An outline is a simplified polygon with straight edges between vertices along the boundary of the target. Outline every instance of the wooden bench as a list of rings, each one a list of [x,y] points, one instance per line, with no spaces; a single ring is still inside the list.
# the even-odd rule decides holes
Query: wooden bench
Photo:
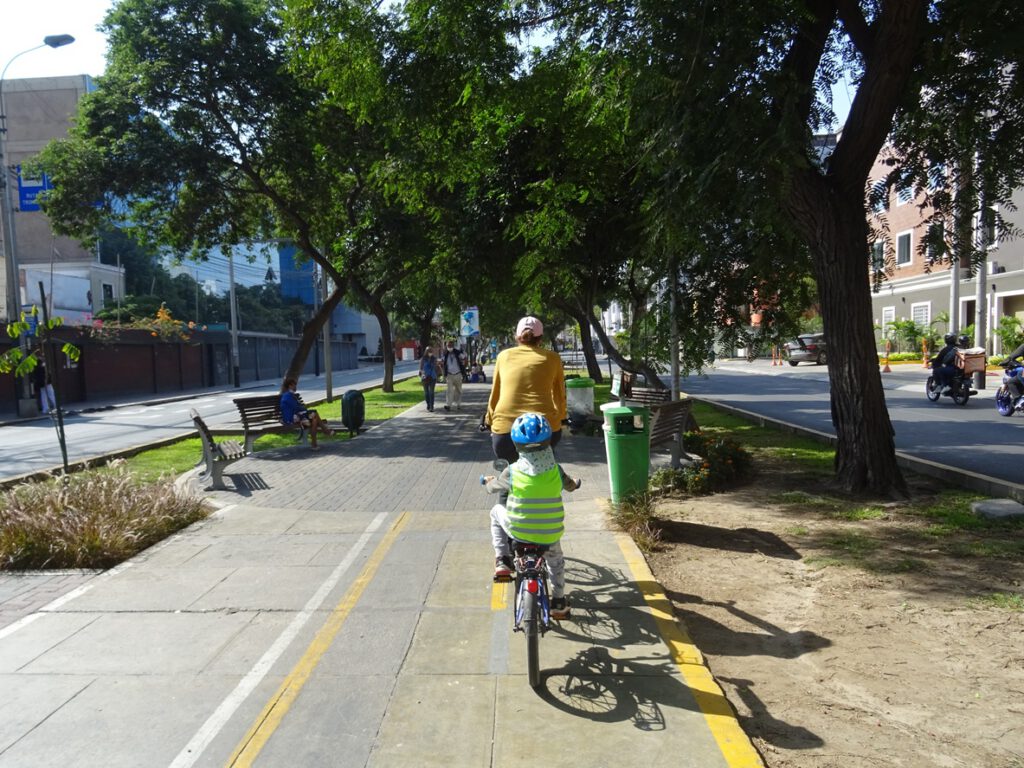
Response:
[[[248,453],[238,442],[227,440],[216,443],[207,425],[195,409],[190,409],[190,415],[202,441],[203,453],[200,463],[205,463],[205,471],[198,476],[202,484],[212,480],[212,489],[226,489],[223,480],[223,471],[229,465],[245,457]]]
[[[683,433],[689,430],[691,417],[692,401],[688,398],[665,402],[651,406],[650,444],[652,448],[662,445],[669,444],[672,448],[672,464],[675,469],[679,467],[682,450],[682,441]]]
[[[280,434],[298,431],[298,442],[306,441],[306,429],[299,424],[285,425],[281,420],[280,400],[282,396],[278,395],[261,395],[233,399],[242,422],[244,433],[244,450],[248,453],[252,453],[255,440],[261,435],[271,433]],[[306,408],[300,396],[295,394],[301,408]]]

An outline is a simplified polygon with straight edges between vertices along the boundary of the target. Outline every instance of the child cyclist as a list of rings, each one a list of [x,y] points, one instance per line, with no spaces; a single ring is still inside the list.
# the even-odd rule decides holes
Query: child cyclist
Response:
[[[504,491],[508,493],[507,504],[494,504],[491,510],[491,529],[495,558],[495,579],[509,577],[513,572],[509,539],[548,546],[544,558],[551,579],[552,595],[550,610],[552,618],[563,619],[569,616],[570,609],[565,595],[564,559],[560,543],[564,530],[564,509],[562,501],[562,489],[571,492],[579,487],[580,481],[568,477],[556,461],[550,444],[552,429],[546,418],[538,413],[527,413],[518,417],[512,425],[510,436],[519,453],[519,459],[504,470],[500,476],[483,478],[490,493]]]

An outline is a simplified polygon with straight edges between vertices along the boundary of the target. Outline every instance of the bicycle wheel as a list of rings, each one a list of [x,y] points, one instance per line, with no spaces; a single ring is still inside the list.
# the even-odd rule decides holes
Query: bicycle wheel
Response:
[[[527,643],[527,658],[529,682],[532,688],[540,687],[539,647],[540,631],[539,627],[540,619],[540,610],[536,595],[524,589],[521,606],[523,619],[522,624]]]

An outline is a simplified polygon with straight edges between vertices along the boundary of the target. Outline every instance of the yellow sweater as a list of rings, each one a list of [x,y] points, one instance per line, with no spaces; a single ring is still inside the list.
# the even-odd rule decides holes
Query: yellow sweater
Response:
[[[508,434],[515,419],[523,413],[534,412],[542,414],[548,419],[553,431],[560,431],[562,421],[567,417],[564,372],[561,359],[556,353],[541,348],[521,344],[516,347],[505,350],[497,355],[486,419],[493,433]]]

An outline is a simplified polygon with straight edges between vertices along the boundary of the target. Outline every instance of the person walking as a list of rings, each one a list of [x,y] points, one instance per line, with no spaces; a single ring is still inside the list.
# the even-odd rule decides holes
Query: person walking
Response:
[[[461,406],[462,386],[463,382],[468,378],[466,367],[465,354],[455,346],[454,340],[449,340],[446,344],[446,348],[442,362],[442,367],[446,385],[446,403],[444,407],[444,411],[459,410]]]
[[[537,317],[527,316],[518,321],[516,332],[517,346],[504,350],[497,355],[492,380],[492,387],[483,426],[490,429],[494,456],[512,463],[518,460],[519,453],[510,435],[513,424],[520,415],[530,412],[542,414],[552,428],[550,446],[555,447],[561,438],[561,424],[567,417],[564,371],[560,356],[541,347],[543,325]]]
[[[51,377],[45,365],[41,362],[36,365],[33,373],[33,377],[40,402],[41,414],[49,414],[55,407],[55,395]]]
[[[434,411],[435,397],[435,391],[440,365],[437,358],[433,352],[432,347],[429,346],[424,349],[424,352],[420,360],[419,373],[420,379],[423,387],[427,409],[430,413]]]

